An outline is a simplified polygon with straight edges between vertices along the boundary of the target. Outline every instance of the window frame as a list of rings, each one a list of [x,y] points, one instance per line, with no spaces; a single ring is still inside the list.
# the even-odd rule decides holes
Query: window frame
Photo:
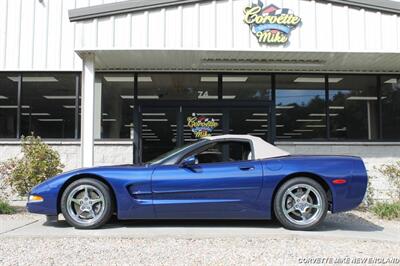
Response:
[[[256,161],[255,156],[253,143],[251,140],[241,139],[227,138],[225,139],[211,140],[206,143],[202,146],[195,148],[195,149],[188,152],[182,156],[176,161],[175,165],[177,165],[181,166],[183,161],[187,158],[194,155],[204,151],[208,149],[210,147],[217,144],[227,142],[236,142],[245,143],[249,144],[251,151],[252,156],[251,160],[244,160],[236,161],[230,162],[232,161],[224,162],[210,163],[196,164],[199,165],[206,165],[210,164],[215,165],[215,164],[234,163],[247,162]]]
[[[375,142],[400,142],[400,137],[397,139],[386,139],[383,135],[382,86],[382,77],[391,76],[398,78],[399,74],[393,73],[388,73],[384,74],[378,73],[344,73],[326,72],[319,73],[303,72],[304,75],[311,74],[321,74],[325,76],[325,109],[326,117],[325,121],[326,125],[326,137],[322,142],[339,142],[331,138],[330,132],[329,86],[329,77],[333,75],[341,75],[346,76],[350,75],[369,76],[374,76],[376,80],[377,95],[378,99],[377,118],[377,138],[369,140],[365,139],[346,139],[340,140],[341,143],[362,142],[374,143]],[[21,137],[21,115],[23,84],[22,79],[25,74],[39,73],[58,74],[68,74],[75,75],[76,80],[75,119],[75,132],[73,140],[80,140],[79,98],[82,94],[81,90],[82,72],[70,71],[38,72],[4,71],[3,74],[11,74],[19,77],[18,91],[17,94],[18,98],[16,134],[15,138],[1,138],[0,140],[19,140]],[[299,74],[299,72],[261,72],[257,73],[251,72],[244,72],[239,75],[267,75],[271,77],[270,83],[271,91],[271,99],[263,101],[253,100],[254,101],[238,100],[236,102],[264,103],[271,106],[271,119],[270,140],[272,143],[279,142],[321,142],[313,139],[297,139],[292,141],[284,140],[276,140],[276,75],[282,75]],[[218,99],[215,103],[227,102],[222,99],[223,94],[223,84],[222,80],[224,75],[236,75],[236,73],[230,72],[212,72],[208,71],[196,72],[191,72],[187,71],[181,72],[173,72],[129,71],[123,72],[111,72],[114,73],[131,73],[135,75],[134,96],[135,106],[139,103],[146,103],[146,100],[138,100],[138,89],[137,78],[140,74],[163,73],[176,73],[216,74],[218,77]],[[95,73],[109,73],[109,71],[98,71]],[[138,110],[133,110],[134,118],[137,111]],[[61,140],[72,140],[70,139],[58,138]]]
[[[39,72],[12,72],[9,71],[0,73],[7,75],[12,75],[18,77],[18,82],[17,89],[18,87],[17,96],[17,118],[16,133],[14,138],[0,138],[0,140],[20,140],[22,137],[22,125],[21,127],[22,119],[22,100],[24,88],[23,76],[27,75],[37,74],[60,75],[69,75],[74,76],[75,80],[74,118],[74,138],[54,138],[48,139],[52,141],[59,140],[80,140],[80,131],[79,106],[79,101],[81,96],[81,72],[59,71]],[[45,137],[44,140],[47,140]]]
[[[382,111],[381,109],[382,101],[381,97],[382,87],[380,80],[382,76],[397,76],[393,74],[389,75],[380,74],[350,73],[314,73],[306,72],[302,73],[289,72],[285,73],[273,73],[273,80],[272,101],[274,116],[276,113],[276,91],[278,90],[276,87],[276,76],[283,75],[291,75],[295,74],[310,75],[317,74],[324,75],[325,81],[325,113],[326,117],[325,121],[326,131],[326,135],[323,140],[307,139],[283,140],[276,140],[276,115],[274,118],[274,123],[273,127],[274,131],[272,137],[272,143],[278,142],[282,143],[293,142],[303,142],[307,143],[324,142],[328,143],[331,142],[349,143],[360,142],[370,143],[379,142],[400,142],[400,138],[395,140],[391,139],[384,139],[382,136]],[[330,91],[331,87],[329,82],[329,78],[333,76],[339,76],[337,75],[346,76],[365,76],[374,77],[376,81],[376,85],[377,103],[378,107],[376,111],[377,119],[375,126],[378,133],[376,138],[370,139],[350,139],[336,140],[331,137],[330,122],[330,115],[331,111],[329,108],[329,101]]]

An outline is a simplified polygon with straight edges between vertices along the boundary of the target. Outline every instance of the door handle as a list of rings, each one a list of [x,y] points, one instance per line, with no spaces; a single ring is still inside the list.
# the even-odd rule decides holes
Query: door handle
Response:
[[[240,170],[245,171],[250,171],[255,170],[255,167],[253,166],[247,166],[243,167],[240,167]]]

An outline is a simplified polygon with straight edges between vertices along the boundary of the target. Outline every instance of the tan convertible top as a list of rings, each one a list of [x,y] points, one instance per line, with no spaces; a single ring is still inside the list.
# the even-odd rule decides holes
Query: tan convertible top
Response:
[[[269,143],[258,137],[249,135],[222,135],[220,136],[207,137],[204,139],[213,140],[225,140],[223,139],[232,140],[246,140],[251,142],[254,149],[254,158],[257,159],[265,159],[286,156],[290,155],[290,153],[278,148],[275,146]]]

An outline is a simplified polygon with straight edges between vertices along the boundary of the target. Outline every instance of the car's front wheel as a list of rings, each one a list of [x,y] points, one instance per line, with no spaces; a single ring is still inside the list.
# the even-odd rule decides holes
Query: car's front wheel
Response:
[[[71,225],[78,229],[94,229],[100,227],[109,221],[113,213],[113,200],[110,189],[102,182],[95,179],[88,178],[84,178],[75,181],[66,188],[61,199],[61,210],[67,222]]]
[[[313,229],[322,223],[325,218],[328,207],[328,202],[325,190],[323,188],[319,183],[310,178],[299,177],[289,180],[282,185],[277,192],[274,201],[274,211],[277,218],[285,228],[293,230],[309,230]]]

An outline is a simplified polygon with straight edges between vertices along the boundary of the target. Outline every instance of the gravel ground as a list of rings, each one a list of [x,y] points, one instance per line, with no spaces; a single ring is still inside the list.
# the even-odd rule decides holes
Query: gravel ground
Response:
[[[138,239],[110,238],[58,238],[54,239],[32,238],[2,238],[0,244],[0,264],[5,265],[127,265],[274,265],[298,265],[301,259],[332,258],[338,259],[369,258],[399,258],[400,243],[365,241],[305,239],[290,237],[276,237],[267,238],[227,238],[221,239],[217,238],[199,239],[154,238]]]
[[[252,237],[248,236],[200,237],[109,237],[99,236],[85,237],[65,236],[55,237],[12,237],[4,235],[0,236],[0,265],[175,265],[297,265],[302,264],[347,265],[351,264],[366,265],[400,265],[400,242],[381,241],[331,237],[291,235],[275,235]],[[366,227],[378,226],[395,228],[400,235],[400,221],[383,221],[372,214],[358,211],[327,216],[327,222],[334,221],[344,225],[355,224]],[[4,221],[35,220],[39,216],[21,212],[15,215],[8,216],[0,215],[0,223]],[[376,259],[375,264],[370,261],[360,261],[366,259]],[[392,259],[392,263],[388,263],[387,259]],[[319,264],[313,261],[320,259]]]
[[[329,222],[330,221],[334,221],[341,224],[353,224],[353,223],[364,226],[380,226],[385,227],[387,226],[398,229],[400,235],[400,219],[394,220],[385,220],[381,219],[372,213],[364,211],[357,210],[353,210],[348,212],[333,214],[328,213],[325,221]]]

